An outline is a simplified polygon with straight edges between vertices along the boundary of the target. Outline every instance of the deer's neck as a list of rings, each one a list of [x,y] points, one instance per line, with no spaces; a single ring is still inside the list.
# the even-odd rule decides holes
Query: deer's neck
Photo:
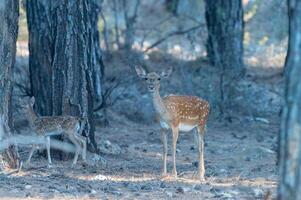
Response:
[[[160,95],[159,90],[158,88],[153,94],[153,103],[156,111],[160,116],[162,118],[166,118],[167,116],[167,112],[166,107],[163,101],[163,100]]]
[[[38,117],[36,113],[32,107],[29,109],[28,116],[28,118],[30,125],[33,125],[34,122]]]

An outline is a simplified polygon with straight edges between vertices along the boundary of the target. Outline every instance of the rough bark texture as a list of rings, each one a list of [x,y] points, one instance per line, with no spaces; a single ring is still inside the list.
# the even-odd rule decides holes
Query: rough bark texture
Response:
[[[278,195],[278,199],[288,200],[301,200],[301,125],[301,72],[301,2],[297,0],[288,0],[289,28],[289,41],[288,52],[285,65],[286,71],[286,85],[285,104],[283,110],[280,138],[280,156],[280,179]]]
[[[10,135],[11,133],[10,129],[12,125],[11,97],[12,93],[12,73],[15,62],[16,48],[16,43],[18,32],[19,6],[19,2],[16,0],[2,0],[0,3],[0,67],[0,121],[1,130],[0,136],[0,140]],[[15,146],[10,146],[0,157],[1,162],[6,164],[10,167],[14,168],[18,167],[18,156],[17,151]]]
[[[73,115],[80,116],[88,120],[88,126],[85,127],[85,133],[90,139],[91,145],[96,151],[96,143],[94,137],[95,125],[94,127],[93,107],[95,99],[101,100],[101,89],[102,65],[97,26],[98,15],[96,13],[98,9],[94,1],[86,0],[76,0],[72,1],[64,0],[52,0],[50,1],[40,0],[27,1],[27,13],[29,33],[29,63],[31,80],[32,92],[36,99],[36,109],[39,114],[44,115]]]
[[[214,66],[219,67],[221,75],[220,78],[220,94],[221,102],[219,107],[222,114],[226,112],[231,115],[231,112],[235,106],[232,102],[236,92],[235,89],[235,85],[238,79],[244,74],[243,55],[243,9],[241,0],[234,0],[230,1],[220,0],[210,1],[212,0],[206,0],[206,18],[208,31],[207,50],[208,57],[210,61]]]

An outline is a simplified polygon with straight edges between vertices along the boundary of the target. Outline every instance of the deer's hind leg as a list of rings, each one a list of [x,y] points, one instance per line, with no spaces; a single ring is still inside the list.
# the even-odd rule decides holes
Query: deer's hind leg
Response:
[[[82,157],[85,162],[86,162],[86,157],[87,145],[87,141],[86,137],[85,137],[81,135],[75,135],[76,139],[81,143],[82,147]]]
[[[173,166],[172,175],[175,177],[177,177],[176,162],[176,148],[178,137],[179,131],[178,126],[172,125],[172,156]]]
[[[198,176],[201,181],[203,181],[205,180],[204,176],[205,174],[204,157],[204,144],[205,126],[203,125],[197,127],[197,132],[196,137],[197,135],[198,152],[199,163],[198,168]]]
[[[75,154],[72,164],[72,166],[75,166],[77,162],[79,153],[80,153],[81,147],[80,143],[74,134],[74,132],[72,131],[68,131],[70,132],[67,132],[68,137],[70,140],[75,146],[76,147]]]
[[[52,166],[51,156],[50,147],[50,136],[49,135],[45,137],[46,146],[47,152],[48,164],[48,168],[51,168]]]
[[[33,145],[35,144],[31,145],[31,149],[29,153],[29,156],[25,163],[25,165],[29,165],[29,164],[34,153],[37,148],[38,150],[38,145]]]

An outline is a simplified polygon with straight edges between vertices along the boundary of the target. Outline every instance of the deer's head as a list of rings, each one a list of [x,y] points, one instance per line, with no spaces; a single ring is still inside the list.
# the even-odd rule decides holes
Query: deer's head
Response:
[[[33,97],[32,97],[28,100],[27,100],[25,104],[21,106],[23,110],[28,111],[30,111],[33,107],[35,102],[35,98]]]
[[[152,93],[160,88],[160,82],[161,80],[169,77],[172,71],[172,68],[170,68],[166,70],[163,71],[159,74],[155,72],[146,73],[146,72],[142,67],[136,66],[135,65],[135,69],[138,76],[146,81],[148,88],[148,90]]]

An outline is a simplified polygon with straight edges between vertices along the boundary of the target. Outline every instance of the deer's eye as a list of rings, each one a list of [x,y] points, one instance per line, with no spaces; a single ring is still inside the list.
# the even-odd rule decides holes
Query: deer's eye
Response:
[[[143,79],[148,80],[148,78],[146,77]]]
[[[160,78],[156,79],[159,81],[162,79]]]

